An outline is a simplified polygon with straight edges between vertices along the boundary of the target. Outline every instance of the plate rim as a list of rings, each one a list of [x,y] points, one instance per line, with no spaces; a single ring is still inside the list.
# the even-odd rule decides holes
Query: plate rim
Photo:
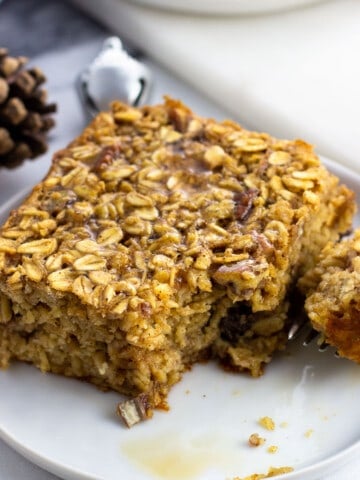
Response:
[[[147,0],[127,0],[128,2],[148,7],[176,13],[187,13],[211,15],[228,15],[232,14],[245,15],[259,15],[293,10],[297,8],[307,7],[328,1],[329,0],[236,0]]]
[[[10,447],[22,456],[37,466],[54,475],[60,476],[67,480],[102,480],[101,477],[95,476],[91,474],[82,472],[57,461],[52,460],[21,443],[8,432],[0,425],[0,438]],[[330,472],[335,473],[343,466],[355,459],[357,453],[360,453],[360,440],[359,440],[337,453],[325,459],[290,473],[281,475],[282,480],[305,480],[307,475],[311,475],[314,479],[313,475],[319,475],[324,476]],[[337,467],[333,468],[334,464]]]

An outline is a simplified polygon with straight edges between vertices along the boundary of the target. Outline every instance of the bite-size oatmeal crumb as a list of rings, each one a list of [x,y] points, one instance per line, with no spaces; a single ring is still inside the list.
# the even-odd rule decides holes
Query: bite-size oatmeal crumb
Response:
[[[258,433],[254,433],[250,435],[248,441],[249,445],[253,447],[257,447],[264,444],[266,440],[265,438],[261,437],[260,437]]]
[[[275,430],[275,424],[274,420],[270,417],[268,416],[264,416],[259,419],[259,424],[264,428],[271,431],[274,430]]]
[[[270,467],[267,473],[265,474],[259,474],[255,473],[245,477],[236,477],[232,480],[260,480],[268,478],[271,478],[280,475],[293,472],[294,470],[293,468],[288,466],[283,466],[285,467]]]
[[[305,309],[313,327],[321,333],[321,339],[336,348],[340,356],[345,357],[360,364],[360,344],[359,340],[360,334],[360,228],[354,232],[353,237],[344,239],[337,243],[329,242],[321,252],[318,263],[300,279],[299,284],[306,296]]]

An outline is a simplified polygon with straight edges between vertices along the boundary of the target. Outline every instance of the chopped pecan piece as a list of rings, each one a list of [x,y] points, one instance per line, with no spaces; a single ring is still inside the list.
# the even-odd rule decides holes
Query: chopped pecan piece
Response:
[[[262,437],[260,437],[258,433],[254,433],[252,434],[251,434],[248,440],[249,445],[253,447],[257,447],[265,443],[266,440]]]
[[[96,156],[91,170],[97,173],[111,165],[115,159],[119,157],[120,151],[121,150],[119,145],[115,144],[116,145],[107,146],[102,149]]]
[[[126,426],[130,428],[136,424],[149,418],[149,405],[148,396],[145,394],[141,394],[136,397],[132,399],[126,400],[118,404],[117,409],[117,413],[123,421]]]
[[[259,192],[257,188],[249,188],[248,190],[241,192],[236,193],[234,197],[235,207],[235,218],[239,221],[245,221],[249,216],[251,212],[253,205],[254,199],[258,196]]]

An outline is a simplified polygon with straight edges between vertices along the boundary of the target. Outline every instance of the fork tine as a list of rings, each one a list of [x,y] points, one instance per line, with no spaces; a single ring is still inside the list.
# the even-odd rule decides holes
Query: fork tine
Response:
[[[313,328],[307,318],[304,316],[297,315],[297,318],[293,322],[288,332],[288,340],[292,341],[300,337],[300,334],[304,333],[305,338],[302,342],[303,346],[307,347],[316,339],[320,337],[320,333]],[[317,343],[318,343],[318,351],[323,352],[327,351],[330,346],[323,338],[320,338]],[[333,354],[337,358],[341,358],[337,350]]]
[[[322,341],[320,345],[318,347],[319,352],[324,352],[328,349],[329,345],[329,344],[325,342],[327,341]]]
[[[304,327],[306,322],[302,322],[304,323],[293,323],[288,332],[288,340],[293,340],[298,337],[298,336],[300,332],[303,328]]]
[[[313,329],[311,329],[303,342],[303,346],[307,347],[308,346],[321,334]],[[331,346],[330,344],[325,341],[327,340],[322,340],[318,345],[318,351],[322,353],[328,351],[328,350]],[[341,357],[338,351],[334,351],[334,357],[339,359]]]
[[[329,343],[328,345],[325,341],[321,343],[318,347],[318,351],[320,352],[324,352],[328,349],[329,345]]]
[[[303,316],[294,321],[294,322],[291,326],[288,332],[288,341],[296,339],[308,324],[307,318]]]
[[[309,333],[307,335],[303,342],[303,346],[308,346],[319,334],[318,332],[313,329],[311,329]]]

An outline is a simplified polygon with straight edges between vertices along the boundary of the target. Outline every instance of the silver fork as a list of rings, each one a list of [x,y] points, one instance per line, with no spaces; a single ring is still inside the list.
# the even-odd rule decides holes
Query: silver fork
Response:
[[[119,37],[110,37],[105,40],[99,53],[81,74],[80,73],[78,84],[80,95],[84,106],[89,114],[95,116],[99,111],[108,110],[110,102],[114,100],[120,100],[134,106],[137,106],[144,103],[147,99],[151,90],[152,80],[152,76],[150,70],[141,62],[130,56],[124,48],[122,43]]]
[[[292,341],[300,337],[300,335],[304,334],[303,346],[307,347],[316,340],[318,343],[318,348],[319,352],[325,352],[330,346],[325,340],[321,340],[320,341],[321,337],[320,333],[313,329],[310,323],[307,318],[303,315],[301,316],[299,315],[292,324],[288,332],[288,340]],[[339,358],[338,352],[335,352],[335,356]]]

